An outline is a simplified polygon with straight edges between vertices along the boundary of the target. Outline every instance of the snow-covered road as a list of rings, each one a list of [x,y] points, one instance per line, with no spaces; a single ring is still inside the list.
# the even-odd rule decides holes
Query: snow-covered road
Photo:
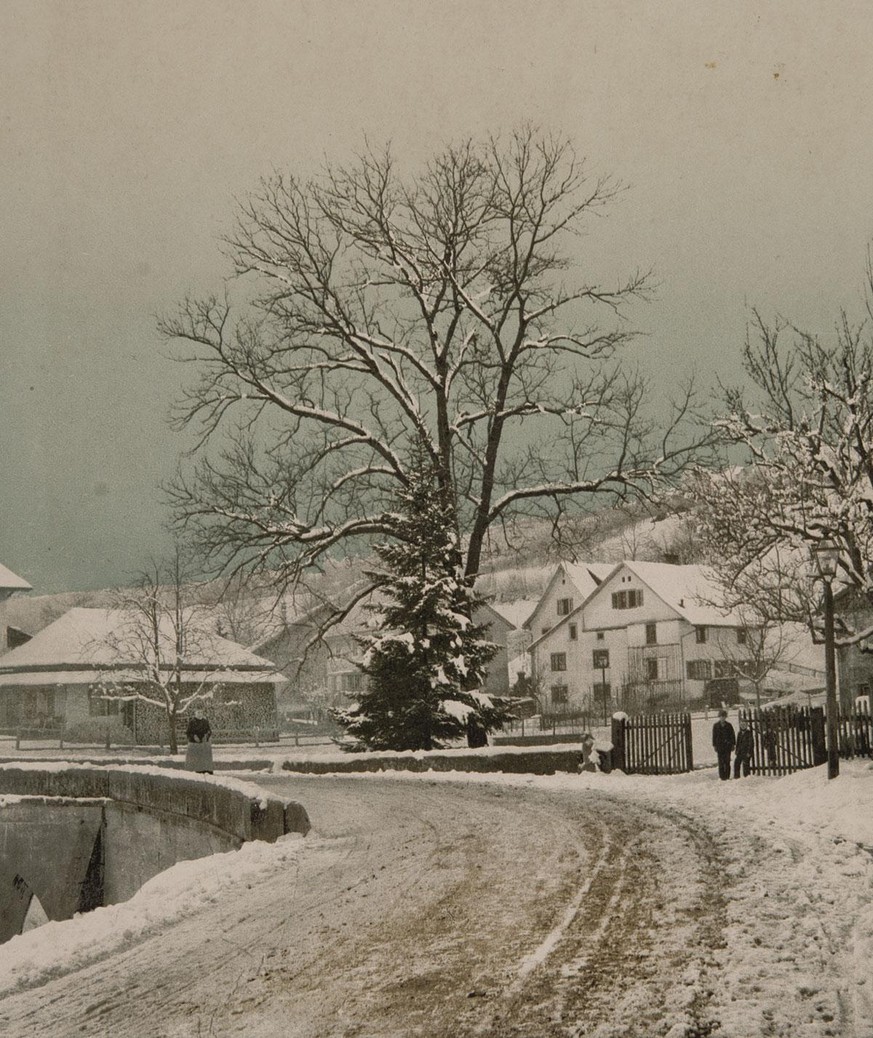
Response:
[[[857,844],[868,838],[873,773],[861,766],[828,787],[817,772],[779,781],[756,779],[721,785],[710,771],[667,781],[608,776],[371,776],[350,778],[258,777],[266,789],[302,800],[314,821],[315,835],[181,865],[155,880],[129,903],[14,938],[0,951],[0,1034],[12,1036],[174,1038],[201,1036],[410,1038],[483,1038],[761,1036],[873,1036],[870,1008],[870,854]],[[77,954],[52,961],[48,948],[78,929]],[[858,841],[845,836],[864,810]]]

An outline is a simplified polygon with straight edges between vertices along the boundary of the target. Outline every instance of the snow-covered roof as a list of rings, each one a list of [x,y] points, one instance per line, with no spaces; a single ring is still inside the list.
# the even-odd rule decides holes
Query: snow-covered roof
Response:
[[[724,599],[724,593],[712,573],[700,565],[686,565],[628,560],[614,568],[614,573],[623,568],[630,570],[675,612],[690,623],[699,626],[740,626],[747,622],[738,612],[718,606]]]
[[[525,621],[523,626],[527,627],[531,626],[539,610],[546,600],[552,588],[558,579],[564,574],[580,597],[577,605],[588,598],[597,588],[616,568],[614,564],[598,562],[573,563],[561,562],[557,566],[543,594]]]
[[[97,609],[76,607],[72,609],[34,636],[31,640],[0,657],[0,686],[63,683],[72,684],[91,683],[110,669],[115,676],[131,674],[131,680],[141,671],[143,655],[136,647],[144,631],[134,611],[119,609]],[[186,677],[193,681],[215,678],[228,683],[286,680],[274,672],[274,664],[238,644],[219,636],[192,616],[185,625],[186,643],[183,655],[183,666]],[[175,656],[175,633],[169,619],[161,626],[160,637],[161,652],[169,663]]]
[[[31,585],[22,578],[18,576],[2,564],[0,564],[0,591],[27,591],[32,590]]]
[[[511,601],[500,601],[492,603],[492,608],[508,621],[516,629],[522,628],[527,620],[533,613],[539,603],[539,599],[518,599]]]
[[[387,603],[387,597],[378,591],[374,591],[354,605],[345,618],[327,630],[325,637],[328,641],[333,638],[360,635],[367,630],[379,625],[380,621],[379,606]],[[476,611],[475,621],[481,623],[501,623],[511,628],[516,627],[511,618],[505,614],[501,603],[483,603]]]

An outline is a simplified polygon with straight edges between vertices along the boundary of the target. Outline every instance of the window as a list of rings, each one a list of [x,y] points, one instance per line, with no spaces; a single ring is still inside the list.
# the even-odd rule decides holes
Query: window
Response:
[[[637,608],[643,606],[643,593],[641,589],[633,589],[620,591],[612,593],[612,608],[619,610]]]
[[[596,640],[601,641],[605,639],[605,632],[601,631],[597,631],[596,634]]]
[[[660,671],[658,658],[652,657],[645,660],[646,670],[646,677],[648,681],[657,681],[659,678],[659,671]]]
[[[710,660],[690,660],[686,662],[686,674],[688,679],[699,681],[709,680],[712,676],[712,664]]]
[[[568,686],[564,685],[555,685],[550,688],[552,705],[565,705],[568,701]]]
[[[738,627],[736,633],[737,643],[743,645],[747,644],[748,636],[748,630],[744,627]]]
[[[707,642],[708,634],[708,630],[706,626],[696,626],[695,631],[696,643],[703,644]]]
[[[365,690],[366,686],[366,676],[360,672],[348,672],[340,675],[339,678],[340,690],[347,692],[357,692]]]
[[[610,664],[609,657],[609,649],[594,649],[592,657],[592,665],[594,669],[602,669],[609,668]]]
[[[557,616],[566,616],[572,611],[573,603],[573,599],[566,597],[557,600]]]
[[[119,699],[105,699],[98,690],[91,690],[89,694],[89,715],[93,717],[98,717],[117,716],[119,713]]]
[[[736,666],[732,660],[716,660],[713,664],[713,673],[715,678],[730,678],[736,676]]]
[[[652,645],[657,644],[657,625],[654,623],[649,623],[645,625],[645,643],[648,645]]]
[[[551,653],[550,668],[553,671],[566,671],[567,667],[566,657],[566,653]]]
[[[578,629],[576,624],[568,624],[568,630],[569,640],[574,641],[578,639]]]

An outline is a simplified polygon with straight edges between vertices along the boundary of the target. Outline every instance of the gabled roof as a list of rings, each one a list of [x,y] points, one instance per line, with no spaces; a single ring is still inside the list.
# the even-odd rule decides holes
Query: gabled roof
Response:
[[[632,572],[681,617],[696,626],[741,626],[744,621],[738,613],[720,605],[724,600],[724,593],[712,572],[699,565],[683,565],[638,561],[627,561],[615,568],[614,573],[624,566]]]
[[[713,575],[700,565],[680,565],[629,560],[611,566],[608,573],[587,597],[577,604],[569,614],[559,618],[557,623],[546,633],[536,638],[529,648],[533,648],[578,614],[596,595],[608,587],[615,576],[624,570],[630,571],[680,617],[695,626],[742,626],[747,622],[737,612],[719,608],[717,604],[724,597]],[[533,615],[526,625],[530,625]]]
[[[31,585],[26,581],[1,564],[0,565],[0,591],[27,591],[32,590]]]
[[[607,578],[615,569],[614,564],[596,562],[576,563],[561,562],[557,566],[536,606],[522,625],[526,628],[530,628],[538,612],[563,573],[570,582],[579,596],[579,600],[575,605],[579,605],[593,593],[603,580]]]
[[[135,646],[143,629],[131,611],[119,609],[95,609],[78,607],[72,609],[38,633],[28,642],[0,656],[0,685],[69,683],[74,684],[91,683],[109,671],[122,680],[135,680],[143,658]],[[183,669],[192,681],[213,679],[231,683],[259,681],[286,680],[275,674],[273,664],[240,645],[217,635],[192,616],[188,623],[186,648],[183,654]],[[169,663],[175,656],[175,634],[169,622],[160,631],[161,649]]]

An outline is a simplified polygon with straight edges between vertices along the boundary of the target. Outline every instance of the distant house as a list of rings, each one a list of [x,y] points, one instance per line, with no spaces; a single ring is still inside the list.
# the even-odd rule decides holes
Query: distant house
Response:
[[[66,727],[100,719],[112,719],[127,728],[135,743],[155,743],[164,736],[166,722],[161,710],[138,699],[105,699],[105,688],[125,686],[135,689],[143,680],[143,664],[124,610],[73,608],[24,643],[0,657],[0,728]],[[185,649],[181,668],[183,688],[211,687],[214,698],[204,706],[215,732],[250,732],[257,728],[266,735],[277,730],[275,685],[283,680],[269,661],[205,629],[196,628],[196,636]],[[172,645],[164,658],[173,659]]]
[[[845,710],[851,710],[857,697],[870,697],[873,692],[873,636],[852,645],[838,648],[836,652],[840,706]],[[873,630],[873,606],[866,597],[850,589],[845,589],[835,595],[835,611],[837,620],[849,630],[859,632],[869,629]]]
[[[20,592],[27,592],[32,590],[31,585],[0,563],[0,653],[19,639],[16,632],[11,634],[7,629],[7,624],[3,604],[13,595]]]
[[[0,602],[6,599],[16,592],[30,591],[32,588],[30,584],[22,578],[19,577],[0,563]]]
[[[626,560],[613,567],[581,602],[565,591],[571,587],[571,574],[560,567],[532,618],[545,631],[530,646],[532,678],[549,712],[672,709],[709,699],[714,689],[720,699],[719,682],[734,681],[737,660],[748,654],[747,642],[749,631],[741,615],[717,606],[722,594],[702,567]]]
[[[320,633],[319,627],[327,618],[328,612],[323,606],[287,621],[280,631],[272,633],[253,648],[267,657],[289,678],[291,696],[296,688],[300,690],[301,697],[321,706],[347,705],[349,697],[365,688],[366,677],[358,665],[363,655],[360,638],[373,630],[377,615],[371,607],[378,601],[375,595],[370,595],[353,606],[342,620]],[[508,641],[514,629],[512,623],[495,608],[485,603],[473,617],[475,624],[489,624],[487,637],[499,647],[497,653],[489,665],[482,689],[490,694],[507,695],[510,683],[508,664]]]
[[[366,677],[357,665],[362,657],[360,637],[373,631],[372,598],[358,605],[343,622],[327,632],[325,639],[328,648],[327,669],[328,691],[341,702],[346,696],[362,690],[365,686]],[[507,641],[509,634],[513,629],[511,623],[494,608],[487,604],[482,604],[473,615],[473,623],[480,625],[488,625],[487,638],[497,645],[497,652],[490,662],[481,689],[487,693],[497,695],[507,695],[509,688]]]

